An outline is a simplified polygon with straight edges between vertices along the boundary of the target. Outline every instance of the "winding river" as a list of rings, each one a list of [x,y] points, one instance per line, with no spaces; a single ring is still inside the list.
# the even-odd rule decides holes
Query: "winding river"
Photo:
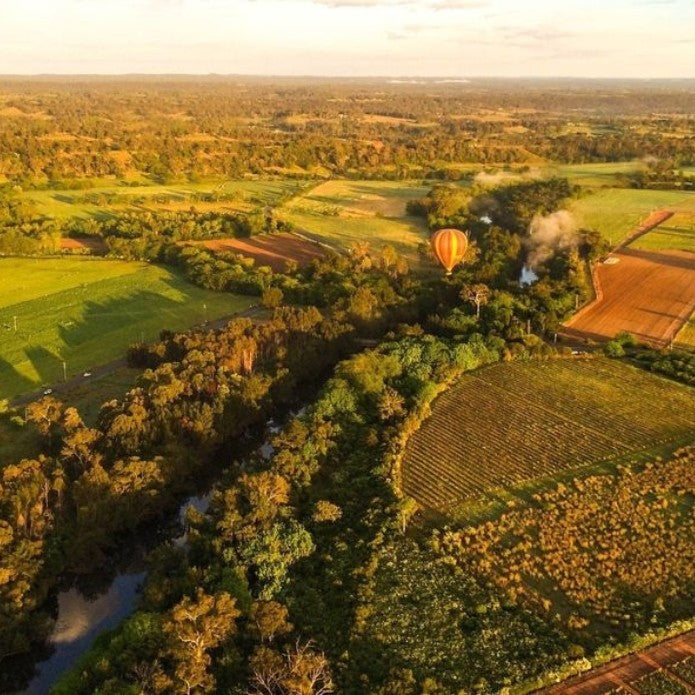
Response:
[[[60,592],[57,597],[57,618],[48,642],[51,652],[48,658],[35,664],[34,675],[25,690],[19,692],[24,695],[45,695],[61,676],[76,664],[80,657],[88,651],[98,636],[112,629],[137,609],[140,590],[146,577],[145,558],[148,548],[136,547],[128,563],[110,582],[106,587],[96,592],[87,592],[75,582],[67,589]],[[168,540],[181,546],[186,544],[185,518],[186,510],[191,506],[201,512],[206,512],[215,486],[211,482],[206,489],[186,499],[179,508],[172,525],[174,530]],[[274,451],[269,441],[281,427],[271,418],[265,426],[264,442],[252,453],[268,459]],[[288,418],[300,415],[304,409],[289,412]],[[240,465],[244,467],[243,459]]]

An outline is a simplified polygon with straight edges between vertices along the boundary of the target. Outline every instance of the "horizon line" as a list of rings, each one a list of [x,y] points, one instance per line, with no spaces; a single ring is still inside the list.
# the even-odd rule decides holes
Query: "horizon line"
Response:
[[[463,83],[472,80],[503,80],[518,79],[541,80],[584,80],[588,81],[617,80],[642,82],[661,81],[695,81],[695,75],[687,77],[675,76],[640,77],[615,75],[611,76],[596,76],[561,74],[548,76],[527,74],[511,75],[445,75],[390,74],[351,75],[345,74],[311,74],[255,73],[191,72],[73,72],[61,73],[57,72],[9,73],[0,73],[0,78],[49,78],[102,77],[106,78],[131,77],[193,77],[242,78],[324,79],[353,80],[419,80],[428,81],[437,80]]]

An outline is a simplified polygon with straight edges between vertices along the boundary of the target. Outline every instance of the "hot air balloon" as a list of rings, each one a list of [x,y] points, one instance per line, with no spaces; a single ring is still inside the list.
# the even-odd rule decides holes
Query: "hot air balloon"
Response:
[[[453,268],[463,260],[468,247],[468,239],[465,233],[456,229],[443,229],[434,233],[431,239],[432,248],[439,261],[446,270],[449,276]]]

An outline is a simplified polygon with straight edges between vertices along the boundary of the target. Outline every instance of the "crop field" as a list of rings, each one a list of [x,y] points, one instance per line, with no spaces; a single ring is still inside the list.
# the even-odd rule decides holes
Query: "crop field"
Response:
[[[623,364],[600,358],[496,365],[466,375],[434,402],[431,414],[408,442],[402,470],[404,491],[425,507],[442,510],[468,498],[474,498],[490,490],[556,474],[577,467],[620,457],[695,434],[695,390]]]
[[[280,233],[269,235],[260,235],[249,238],[239,238],[219,239],[197,242],[187,242],[191,245],[199,245],[216,252],[228,252],[241,254],[253,258],[257,266],[270,266],[274,271],[285,272],[288,261],[295,261],[301,265],[308,264],[311,260],[325,256],[325,249],[317,243],[289,234]]]
[[[407,215],[406,206],[409,201],[425,195],[430,188],[417,182],[347,181],[336,180],[322,183],[306,194],[293,199],[278,211],[281,216],[294,224],[304,232],[339,248],[346,248],[356,242],[368,242],[375,248],[388,244],[394,246],[398,252],[415,259],[417,246],[428,238],[427,230],[421,220]]]
[[[596,273],[600,290],[598,298],[582,310],[566,323],[562,333],[575,337],[602,340],[614,337],[619,331],[628,331],[641,341],[660,347],[670,343],[695,311],[695,255],[689,252],[673,251],[641,251],[630,246],[612,254],[613,264],[603,263],[598,265]]]
[[[48,259],[7,259],[0,260],[0,398],[9,398],[62,380],[64,361],[68,378],[121,357],[132,342],[155,339],[163,328],[179,330],[243,310],[253,303],[254,299],[200,289],[169,270],[145,263],[76,258]]]
[[[649,190],[606,188],[572,202],[570,209],[581,226],[598,230],[615,245],[625,238],[652,212],[657,209],[667,209],[679,214],[679,224],[689,225],[688,220],[695,219],[695,192]],[[675,224],[674,218],[668,222]]]
[[[307,183],[294,180],[230,180],[216,183],[157,185],[107,185],[76,190],[34,190],[23,192],[23,197],[33,205],[37,213],[58,219],[98,217],[112,213],[136,210],[187,210],[194,205],[198,210],[245,211],[261,206],[274,205],[285,196],[306,188]],[[204,200],[206,195],[219,196],[220,200],[208,202]]]
[[[695,648],[695,632],[689,632],[602,666],[576,677],[538,691],[546,695],[616,695],[637,692],[641,695],[684,695],[695,692]]]

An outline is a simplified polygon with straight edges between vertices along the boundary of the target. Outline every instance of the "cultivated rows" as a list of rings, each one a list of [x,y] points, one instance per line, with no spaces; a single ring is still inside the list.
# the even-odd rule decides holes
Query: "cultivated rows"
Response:
[[[436,401],[431,415],[409,441],[403,466],[404,491],[426,506],[441,509],[465,498],[479,495],[489,489],[512,485],[579,466],[624,455],[669,441],[695,431],[695,391],[620,363],[599,359],[506,364],[490,367],[465,377]]]

